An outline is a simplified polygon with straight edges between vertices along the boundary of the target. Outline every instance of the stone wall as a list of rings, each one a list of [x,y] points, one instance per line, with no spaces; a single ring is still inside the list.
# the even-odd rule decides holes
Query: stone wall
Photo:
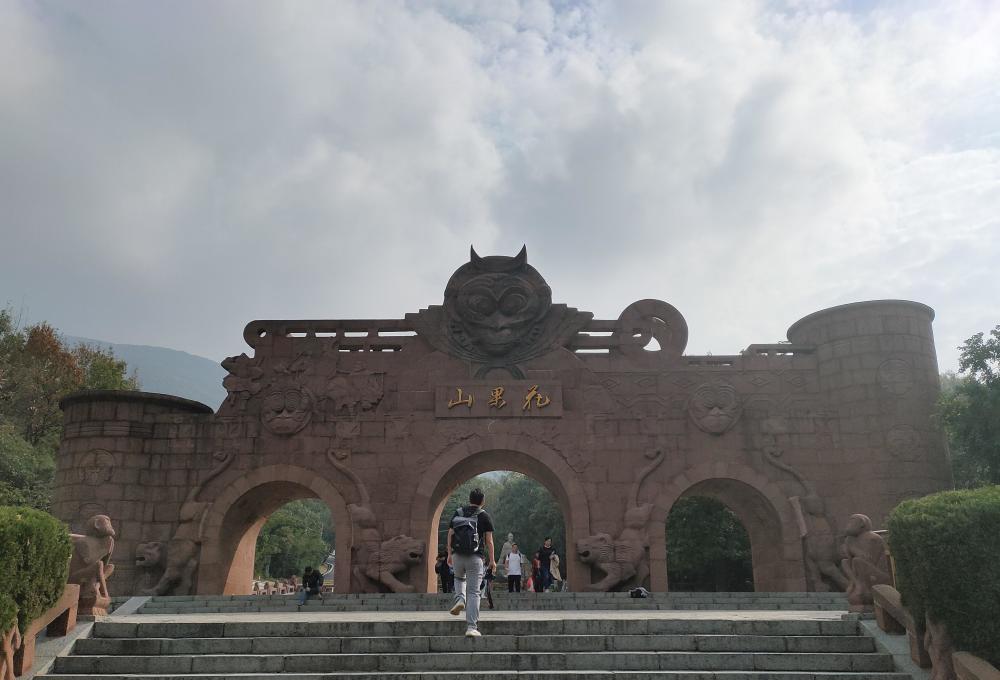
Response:
[[[437,519],[453,487],[477,473],[509,468],[535,477],[553,492],[566,517],[568,546],[559,546],[571,589],[623,588],[642,582],[659,591],[668,588],[664,528],[671,505],[686,494],[718,497],[735,511],[750,532],[758,590],[800,590],[832,587],[810,555],[824,551],[847,517],[859,511],[880,522],[898,501],[951,485],[942,436],[929,419],[939,389],[929,307],[912,302],[878,301],[841,306],[808,316],[790,327],[788,343],[751,345],[738,356],[685,356],[687,326],[677,310],[655,299],[633,303],[615,320],[596,320],[589,314],[549,302],[546,284],[523,258],[478,258],[474,255],[446,288],[445,304],[397,320],[253,321],[243,333],[254,354],[226,359],[228,399],[215,414],[202,405],[163,395],[97,392],[74,395],[64,402],[66,428],[59,458],[55,512],[70,524],[97,513],[108,514],[120,531],[116,593],[187,588],[203,593],[247,591],[252,547],[263,518],[291,499],[317,496],[330,506],[337,526],[337,590],[432,589]],[[500,331],[481,324],[461,304],[497,309],[490,284],[506,296],[513,285],[519,297]],[[153,555],[141,571],[128,566],[139,553]],[[468,299],[462,291],[473,284],[488,290]],[[654,337],[660,349],[645,349]]]

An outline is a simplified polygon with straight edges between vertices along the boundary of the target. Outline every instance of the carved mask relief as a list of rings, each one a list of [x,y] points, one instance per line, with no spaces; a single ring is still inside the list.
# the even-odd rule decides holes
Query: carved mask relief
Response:
[[[96,449],[88,452],[79,463],[79,477],[80,481],[92,486],[96,486],[108,481],[112,478],[115,465],[114,456],[108,451],[101,449]]]
[[[742,403],[734,387],[728,383],[719,381],[701,385],[694,392],[689,402],[689,413],[692,420],[699,429],[714,435],[721,435],[733,426],[742,413]]]
[[[307,389],[299,387],[279,387],[271,391],[265,396],[261,409],[261,420],[266,429],[277,435],[290,435],[296,433],[307,425],[311,419],[313,411],[314,399],[312,395]]]
[[[515,257],[498,256],[480,257],[472,249],[470,262],[458,270],[449,282],[445,292],[445,304],[453,331],[463,344],[473,346],[491,356],[504,356],[517,346],[533,343],[542,329],[537,324],[551,307],[551,290],[537,271],[527,264],[525,248]]]

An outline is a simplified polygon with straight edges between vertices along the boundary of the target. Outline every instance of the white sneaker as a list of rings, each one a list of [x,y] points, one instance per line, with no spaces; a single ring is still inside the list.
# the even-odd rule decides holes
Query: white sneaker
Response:
[[[457,616],[465,610],[465,604],[460,601],[453,605],[453,606],[450,610],[450,614]]]
[[[483,636],[477,629],[468,629],[465,633],[465,637],[476,638]]]

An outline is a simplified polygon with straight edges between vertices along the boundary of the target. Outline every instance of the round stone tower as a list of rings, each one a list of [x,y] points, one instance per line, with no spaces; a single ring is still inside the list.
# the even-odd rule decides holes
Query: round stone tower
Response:
[[[64,434],[58,454],[53,514],[70,525],[71,530],[80,531],[85,520],[96,514],[109,515],[117,535],[112,561],[117,567],[109,586],[113,593],[136,593],[134,558],[136,546],[143,541],[167,541],[177,521],[180,506],[198,471],[194,459],[197,429],[213,411],[202,403],[168,395],[128,391],[94,390],[74,393],[63,399],[60,405],[64,413]]]
[[[845,304],[808,315],[788,328],[788,337],[791,343],[816,346],[820,390],[826,393],[830,416],[845,468],[841,486],[832,495],[831,509],[839,519],[857,512],[867,514],[882,528],[889,513],[899,501],[951,487],[952,482],[944,437],[932,421],[940,385],[932,328],[934,310],[923,304],[898,299]]]

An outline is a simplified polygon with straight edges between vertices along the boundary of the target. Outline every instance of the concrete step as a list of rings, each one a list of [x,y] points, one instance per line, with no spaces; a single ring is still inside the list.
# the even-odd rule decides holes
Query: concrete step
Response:
[[[511,611],[532,610],[756,610],[841,611],[847,610],[847,601],[843,594],[835,593],[691,593],[687,594],[661,593],[642,599],[629,598],[626,593],[529,593],[513,594],[495,591],[494,598],[498,609]],[[173,598],[153,598],[142,606],[141,613],[234,613],[264,611],[297,611],[300,606],[295,595],[276,596],[221,596]],[[389,594],[327,594],[320,598],[311,598],[303,607],[303,611],[434,611],[448,608],[452,596],[445,594]]]
[[[890,672],[858,673],[785,671],[734,671],[724,672],[691,670],[681,671],[629,671],[625,670],[603,671],[574,670],[570,671],[510,671],[476,670],[462,670],[419,672],[372,672],[324,674],[320,673],[283,673],[280,680],[329,680],[335,678],[350,680],[464,680],[470,677],[486,680],[576,680],[581,677],[590,680],[692,680],[911,680],[910,676],[903,673]],[[157,674],[115,674],[97,675],[75,674],[51,674],[43,677],[53,680],[177,680],[177,676]],[[190,677],[194,680],[274,680],[274,674],[204,674]]]
[[[56,658],[53,671],[58,674],[155,674],[178,675],[267,673],[304,673],[438,671],[480,668],[523,671],[550,670],[696,670],[731,671],[892,672],[894,668],[891,655],[878,653],[677,652],[667,651],[589,652],[507,652],[481,651],[476,644],[477,640],[469,640],[467,652],[398,653],[273,654],[216,655],[212,654],[136,656],[86,656],[74,655]]]
[[[873,640],[865,636],[659,635],[571,635],[553,636],[489,635],[475,641],[454,634],[449,636],[361,637],[333,638],[309,637],[207,638],[90,638],[77,641],[73,651],[75,655],[135,656],[215,654],[278,654],[335,653],[358,654],[457,652],[472,649],[496,652],[647,651],[813,653],[871,653],[875,651]]]
[[[788,620],[681,618],[581,618],[573,619],[532,617],[523,619],[494,619],[480,621],[480,628],[485,635],[544,636],[573,635],[681,635],[858,636],[858,624],[855,618],[832,620]],[[369,621],[334,620],[289,620],[269,621],[265,619],[226,621],[174,621],[166,620],[118,621],[112,620],[96,622],[91,636],[95,638],[225,638],[451,636],[459,632],[464,621],[460,619],[403,621],[397,620]]]

